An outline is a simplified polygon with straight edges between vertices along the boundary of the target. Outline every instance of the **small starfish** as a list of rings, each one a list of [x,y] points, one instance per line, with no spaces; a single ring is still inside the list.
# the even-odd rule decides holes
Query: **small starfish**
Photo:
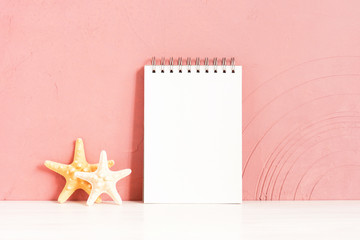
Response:
[[[76,171],[91,172],[95,171],[99,164],[90,164],[86,161],[83,141],[79,137],[76,142],[73,162],[69,165],[58,163],[51,161],[45,161],[45,166],[50,169],[63,176],[66,180],[66,184],[64,188],[58,198],[58,203],[63,203],[78,189],[82,189],[90,195],[91,189],[91,185],[85,181],[81,179],[75,177],[74,174]],[[112,167],[114,165],[114,161],[110,160],[108,163],[109,167]],[[99,198],[95,201],[101,202],[101,198]]]
[[[87,205],[93,205],[97,197],[99,197],[102,193],[106,193],[118,204],[122,203],[121,197],[117,191],[116,186],[117,181],[127,176],[131,173],[131,169],[126,169],[118,171],[113,171],[109,170],[107,156],[105,151],[101,151],[100,158],[98,169],[94,172],[89,173],[87,172],[76,172],[75,175],[77,177],[87,181],[92,185],[92,189],[87,201]]]

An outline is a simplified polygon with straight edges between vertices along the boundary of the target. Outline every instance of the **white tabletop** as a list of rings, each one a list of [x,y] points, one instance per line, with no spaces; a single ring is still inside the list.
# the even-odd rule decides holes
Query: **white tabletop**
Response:
[[[360,219],[360,201],[341,201],[285,202],[245,202],[241,204],[145,204],[138,202],[125,202],[120,206],[109,203],[96,204],[91,207],[86,206],[84,202],[69,202],[62,204],[54,202],[26,202],[0,201],[0,239],[123,239],[237,239],[334,239],[359,239],[360,235],[359,227]]]

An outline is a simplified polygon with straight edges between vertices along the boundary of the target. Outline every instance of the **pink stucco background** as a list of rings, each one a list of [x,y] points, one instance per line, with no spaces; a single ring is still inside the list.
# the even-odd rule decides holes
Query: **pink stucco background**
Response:
[[[124,200],[142,200],[143,162],[143,67],[152,56],[235,57],[236,63],[243,66],[243,195],[245,200],[262,199],[360,199],[360,63],[360,1],[329,0],[325,1],[284,0],[266,1],[249,0],[221,1],[206,0],[184,1],[114,1],[58,1],[10,1],[0,0],[0,200],[56,200],[65,182],[63,178],[42,166],[45,159],[69,164],[72,160],[74,143],[77,137],[83,137],[88,162],[98,162],[100,150],[104,149],[116,163],[113,169],[132,168],[133,173],[117,185]],[[72,199],[86,199],[86,195],[79,191]]]

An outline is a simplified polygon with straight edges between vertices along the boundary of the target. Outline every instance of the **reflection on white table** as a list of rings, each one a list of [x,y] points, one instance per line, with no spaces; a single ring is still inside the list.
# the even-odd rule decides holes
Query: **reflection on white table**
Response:
[[[21,202],[1,201],[0,206],[0,239],[139,239],[225,239],[335,239],[360,239],[359,225],[360,221],[360,201],[338,201],[288,202],[245,202],[241,205],[237,204],[145,204],[138,202],[125,202],[121,206],[110,203],[95,204],[91,207],[86,206],[84,202],[68,202],[64,204],[59,204],[55,202]]]

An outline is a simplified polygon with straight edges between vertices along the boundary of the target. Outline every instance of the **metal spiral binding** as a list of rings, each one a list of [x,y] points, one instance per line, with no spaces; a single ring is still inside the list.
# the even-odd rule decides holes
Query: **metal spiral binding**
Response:
[[[165,59],[163,56],[161,59],[161,65],[160,63],[161,67],[161,73],[164,73],[164,71]]]
[[[233,56],[231,59],[231,69],[232,73],[235,73],[235,59]]]
[[[196,59],[196,64],[195,62],[196,68],[196,72],[199,73],[200,73],[200,59],[198,56]]]
[[[199,57],[198,56],[195,60],[195,65],[196,73],[200,73],[201,69],[201,61]],[[221,65],[222,71],[223,73],[227,73],[227,61],[225,57],[224,56],[221,60]],[[215,56],[212,60],[212,65],[214,73],[218,73],[218,60]],[[166,61],[164,57],[161,57],[160,62],[160,72],[164,74],[165,70]],[[192,67],[192,61],[190,57],[186,58],[187,73],[191,73]],[[169,57],[169,65],[170,73],[174,73],[174,61],[173,57]],[[182,69],[183,63],[182,57],[179,57],[177,61],[177,65],[179,73],[182,73]],[[235,59],[233,56],[230,60],[230,67],[231,73],[235,73]],[[204,64],[205,73],[209,73],[209,59],[207,56],[204,60]],[[152,68],[152,72],[156,74],[156,58],[152,56],[151,62]]]
[[[179,57],[178,59],[179,73],[182,73],[182,57]]]
[[[226,73],[226,58],[222,58],[222,61],[223,73]]]
[[[214,58],[213,60],[214,72],[217,73],[217,58]]]
[[[156,71],[156,58],[154,57],[152,57],[152,62],[151,60],[152,68],[152,72],[155,73]]]
[[[189,56],[187,59],[188,73],[192,72],[191,71],[191,59]]]
[[[207,56],[205,59],[204,66],[205,64],[205,72],[208,73],[209,71],[209,61]]]
[[[170,71],[170,73],[173,73],[173,57],[171,57],[169,61]]]

